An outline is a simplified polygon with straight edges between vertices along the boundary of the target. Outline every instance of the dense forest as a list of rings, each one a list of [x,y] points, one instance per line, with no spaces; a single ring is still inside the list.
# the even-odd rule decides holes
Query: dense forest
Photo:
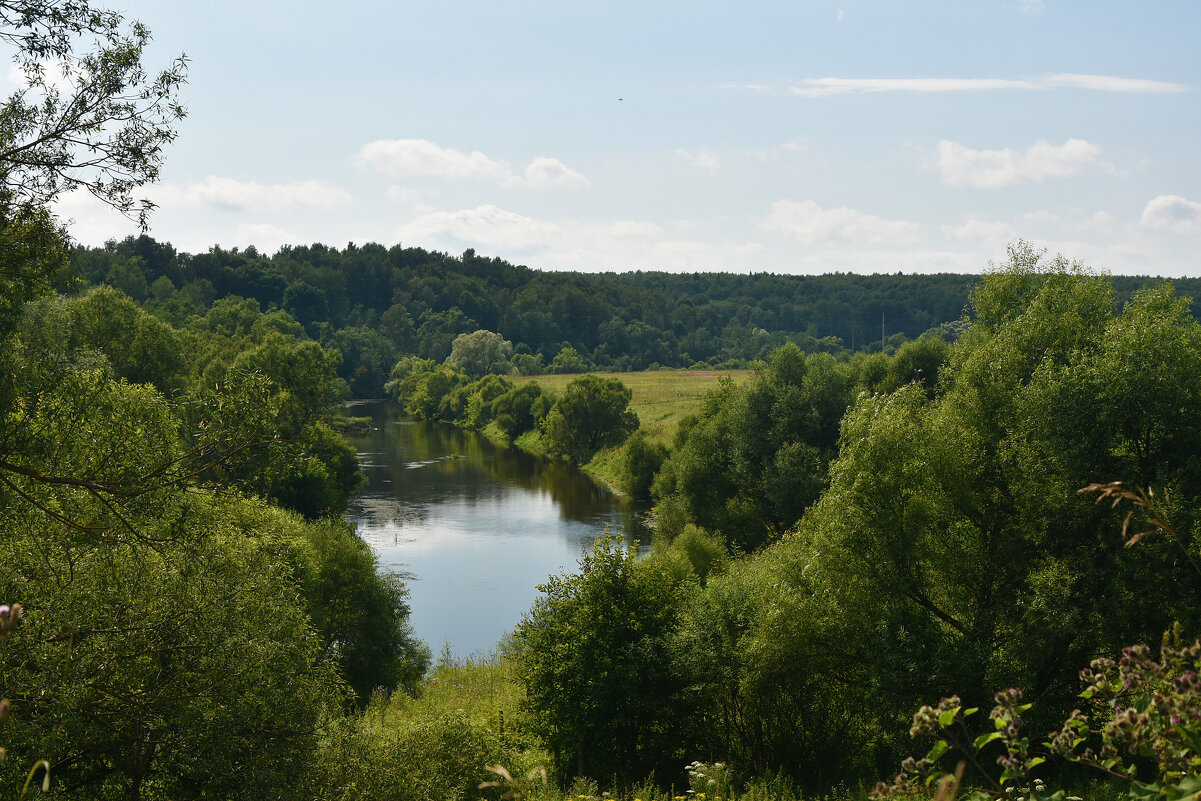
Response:
[[[600,274],[542,272],[466,252],[460,257],[414,248],[351,245],[342,250],[322,246],[286,247],[271,257],[260,256],[253,248],[188,255],[145,236],[71,252],[75,276],[89,285],[112,285],[165,321],[181,327],[220,300],[251,299],[261,311],[280,309],[297,321],[311,338],[343,354],[342,374],[356,397],[381,397],[391,363],[406,353],[443,362],[456,335],[482,329],[496,332],[512,343],[522,373],[548,372],[561,353],[575,372],[580,369],[639,370],[650,367],[741,366],[761,359],[788,340],[811,352],[880,348],[882,333],[887,347],[962,315],[971,275],[819,276],[636,273]]]
[[[185,254],[144,234],[98,248],[77,247],[71,252],[72,277],[88,286],[111,285],[163,320],[181,328],[219,301],[252,300],[261,311],[281,310],[301,325],[308,336],[343,355],[339,373],[356,397],[382,397],[390,366],[402,355],[445,361],[455,336],[481,329],[497,332],[514,345],[515,364],[523,374],[587,369],[621,371],[663,367],[742,367],[763,359],[787,341],[807,352],[879,351],[961,318],[976,275],[791,275],[645,272],[588,274],[539,271],[465,251],[460,257],[411,247],[352,244],[341,250],[321,245],[285,247],[268,257],[251,248]],[[1112,280],[1122,301],[1150,279],[1118,276]],[[1201,279],[1182,279],[1177,286],[1188,297],[1201,295]]]
[[[1195,798],[1201,783],[1201,343],[1191,282],[1109,278],[1016,241],[1001,262],[979,276],[573,274],[542,272],[493,259],[373,245],[181,253],[144,235],[98,248],[74,247],[49,204],[76,189],[145,221],[132,190],[153,180],[180,118],[185,61],[152,75],[140,65],[149,32],[84,3],[0,3],[0,25],[33,92],[11,95],[0,116],[0,794],[85,799],[504,799],[863,798],[878,779],[877,796],[951,799],[961,787],[980,799]],[[343,401],[386,395],[413,416],[469,428],[565,462],[616,464],[623,489],[653,501],[658,539],[646,558],[606,537],[572,571],[549,577],[533,607],[489,661],[467,665],[433,657],[409,629],[406,588],[341,518],[363,477],[342,432],[355,425]],[[666,441],[643,432],[623,381],[586,371],[749,366],[745,381],[723,381]],[[64,88],[48,86],[40,64],[50,56],[76,70]],[[581,373],[556,393],[524,378],[545,372]]]

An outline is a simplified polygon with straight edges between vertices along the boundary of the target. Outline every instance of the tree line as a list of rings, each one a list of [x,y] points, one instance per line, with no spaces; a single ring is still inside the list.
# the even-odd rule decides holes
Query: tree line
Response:
[[[460,257],[413,247],[370,244],[339,249],[318,245],[285,247],[269,257],[251,248],[187,254],[142,235],[96,248],[75,247],[70,256],[76,278],[90,286],[108,283],[177,328],[225,298],[253,299],[262,311],[286,311],[312,339],[343,354],[339,373],[356,397],[382,397],[391,366],[404,354],[444,362],[457,335],[482,329],[496,332],[514,345],[513,361],[525,375],[557,369],[619,371],[696,365],[742,367],[791,340],[807,352],[880,349],[917,336],[930,328],[959,318],[974,277],[966,275],[824,276],[632,273],[589,274],[539,271],[465,251]]]

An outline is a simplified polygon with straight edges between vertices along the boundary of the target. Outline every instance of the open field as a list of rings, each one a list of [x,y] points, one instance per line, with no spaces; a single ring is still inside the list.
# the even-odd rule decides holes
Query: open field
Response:
[[[744,370],[719,371],[658,370],[626,373],[593,373],[608,378],[618,378],[633,392],[631,407],[639,418],[642,431],[653,441],[670,445],[681,418],[699,410],[707,392],[717,388],[721,379],[727,377],[739,384],[752,371]],[[536,380],[542,387],[556,393],[562,393],[567,384],[580,376],[572,374],[549,374],[514,379],[520,383]]]

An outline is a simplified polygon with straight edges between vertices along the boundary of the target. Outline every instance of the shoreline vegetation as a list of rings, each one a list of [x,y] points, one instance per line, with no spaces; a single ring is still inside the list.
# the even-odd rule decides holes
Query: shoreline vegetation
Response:
[[[604,379],[617,380],[630,389],[632,394],[629,406],[639,419],[639,430],[652,442],[667,447],[671,444],[682,420],[700,411],[707,393],[716,389],[724,378],[738,384],[749,375],[750,370],[660,370],[621,373],[599,372],[593,373]],[[629,493],[622,485],[622,445],[601,450],[579,468],[612,493],[629,498]],[[529,431],[512,441],[495,426],[487,426],[481,432],[494,442],[519,448],[532,455],[549,457],[538,431]],[[543,374],[514,378],[517,385],[536,382],[550,392],[558,394],[583,374]]]

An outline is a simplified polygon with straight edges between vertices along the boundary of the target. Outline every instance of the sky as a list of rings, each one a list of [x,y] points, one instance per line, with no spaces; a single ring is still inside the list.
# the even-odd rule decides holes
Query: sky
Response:
[[[145,63],[160,68],[182,53],[191,61],[182,99],[189,110],[148,198],[158,204],[149,234],[188,252],[253,245],[268,255],[286,244],[402,244],[457,254],[466,249],[544,270],[773,272],[789,274],[979,272],[1005,259],[1007,244],[1022,238],[1102,272],[1172,276],[1201,275],[1201,3],[1191,0],[1133,2],[1035,0],[770,2],[465,0],[308,2],[111,0],[112,7],[148,25],[155,38]],[[85,196],[69,195],[57,205],[76,241],[91,245],[137,233],[136,226]]]

